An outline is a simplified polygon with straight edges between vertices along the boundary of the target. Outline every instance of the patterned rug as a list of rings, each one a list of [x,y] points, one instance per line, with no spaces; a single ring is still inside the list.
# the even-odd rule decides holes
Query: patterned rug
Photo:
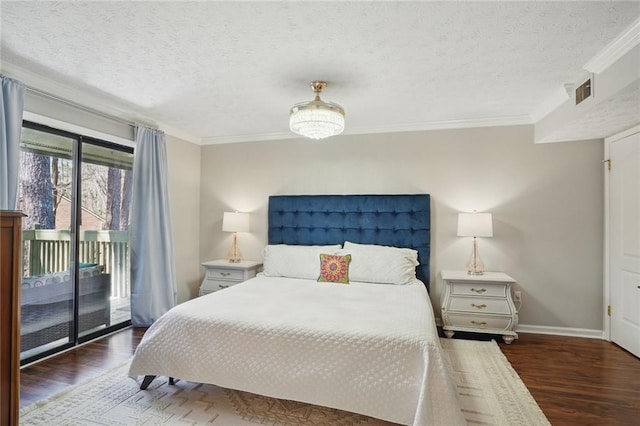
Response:
[[[348,412],[291,401],[278,399],[197,383],[177,381],[175,386],[169,386],[165,377],[157,378],[146,391],[140,391],[137,384],[126,376],[128,364],[124,364],[96,378],[70,388],[48,399],[36,403],[21,410],[20,425],[124,425],[257,425],[365,425],[369,426],[390,425],[390,423]],[[487,342],[441,339],[442,345],[453,372],[464,414],[469,424],[494,425],[549,425],[546,418],[495,342]]]

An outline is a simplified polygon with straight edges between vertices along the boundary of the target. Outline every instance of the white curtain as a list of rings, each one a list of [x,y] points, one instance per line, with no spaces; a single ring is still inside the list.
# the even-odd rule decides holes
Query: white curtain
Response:
[[[18,186],[20,162],[20,144],[24,102],[25,88],[24,84],[16,80],[0,75],[2,85],[0,95],[0,210],[16,210],[18,206]]]
[[[139,126],[136,130],[136,143],[134,154],[132,197],[130,211],[131,287],[131,309],[133,326],[148,326],[175,305],[176,293],[173,239],[168,194],[168,175],[166,145],[164,133],[156,130]]]

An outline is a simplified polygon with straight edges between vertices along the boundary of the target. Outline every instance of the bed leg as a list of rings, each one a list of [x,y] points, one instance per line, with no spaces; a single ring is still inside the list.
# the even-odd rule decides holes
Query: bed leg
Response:
[[[169,377],[169,385],[174,385],[175,383],[175,381],[173,377]]]
[[[146,375],[143,380],[141,385],[140,386],[140,390],[146,390],[147,388],[155,378],[157,376],[150,375]]]

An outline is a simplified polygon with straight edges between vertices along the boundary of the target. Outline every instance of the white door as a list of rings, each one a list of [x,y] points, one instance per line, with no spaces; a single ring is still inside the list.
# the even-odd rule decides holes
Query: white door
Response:
[[[636,133],[624,138],[611,142],[609,148],[611,172],[609,177],[610,233],[610,303],[611,307],[610,334],[611,340],[640,358],[640,133]]]

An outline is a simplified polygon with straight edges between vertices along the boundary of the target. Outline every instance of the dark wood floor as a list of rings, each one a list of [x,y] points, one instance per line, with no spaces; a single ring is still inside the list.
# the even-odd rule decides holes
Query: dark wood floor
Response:
[[[552,424],[557,425],[640,425],[640,360],[614,344],[602,340],[530,334],[521,334],[519,340],[510,345],[500,344],[502,350]]]
[[[502,350],[553,425],[640,425],[640,360],[613,344],[601,340],[527,334],[521,334],[519,340],[510,345],[500,344]],[[144,333],[145,329],[127,329],[74,350],[23,368],[21,372],[21,407],[55,394],[66,387],[96,376],[130,358]]]
[[[131,358],[146,329],[138,329],[128,328],[86,344],[75,349],[21,368],[20,377],[20,408],[24,407],[39,400],[46,398],[62,390],[67,387],[97,376]]]

